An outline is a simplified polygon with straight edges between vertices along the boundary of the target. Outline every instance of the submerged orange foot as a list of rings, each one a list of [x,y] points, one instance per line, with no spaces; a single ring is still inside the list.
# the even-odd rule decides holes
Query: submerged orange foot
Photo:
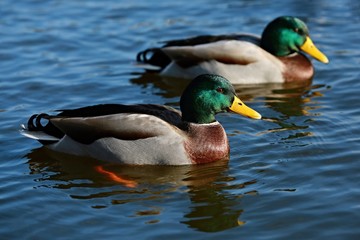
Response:
[[[115,174],[115,173],[104,169],[103,166],[99,165],[100,166],[96,166],[95,169],[96,171],[102,174],[107,175],[107,177],[114,181],[122,184],[128,187],[132,188],[137,186],[137,182],[130,180],[124,179],[121,177]]]

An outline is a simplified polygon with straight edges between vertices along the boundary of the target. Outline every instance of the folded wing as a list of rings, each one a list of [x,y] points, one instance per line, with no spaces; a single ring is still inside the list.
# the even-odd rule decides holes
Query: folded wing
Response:
[[[70,110],[62,110],[57,116],[50,116],[46,114],[33,115],[28,122],[27,128],[22,127],[21,133],[26,136],[37,140],[44,144],[54,143],[59,140],[65,135],[79,142],[87,144],[91,143],[100,138],[112,137],[124,140],[135,140],[163,135],[171,131],[181,133],[181,129],[185,129],[187,125],[183,123],[180,112],[170,107],[150,104],[131,105],[109,104],[92,106]]]
[[[91,143],[98,139],[102,138],[111,137],[123,140],[134,140],[159,136],[161,135],[165,135],[171,131],[177,130],[180,134],[180,129],[157,117],[151,115],[134,113],[122,113],[116,114],[102,116],[88,117],[54,117],[50,119],[50,122],[68,136],[77,141],[86,144]]]

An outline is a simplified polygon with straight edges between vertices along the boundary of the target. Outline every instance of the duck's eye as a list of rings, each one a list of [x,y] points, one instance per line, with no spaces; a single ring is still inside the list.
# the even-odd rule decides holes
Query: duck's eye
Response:
[[[225,89],[224,91],[224,88],[217,88],[216,91],[220,93],[224,93]]]
[[[295,28],[294,31],[299,34],[302,35],[303,34],[303,30],[299,28]]]

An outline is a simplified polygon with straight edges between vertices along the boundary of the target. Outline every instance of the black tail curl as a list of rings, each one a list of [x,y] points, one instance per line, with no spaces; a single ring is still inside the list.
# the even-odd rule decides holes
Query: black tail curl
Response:
[[[159,48],[150,48],[148,49],[147,49],[138,53],[136,57],[136,61],[138,62],[145,63],[150,63],[150,59],[148,58],[148,54],[150,53],[154,54],[158,49]]]
[[[45,127],[42,125],[41,120],[44,119],[49,119],[49,115],[47,114],[44,113],[40,114],[35,114],[30,117],[27,124],[27,127],[29,131],[44,131]]]
[[[139,62],[156,66],[160,67],[160,70],[151,70],[147,69],[148,72],[159,72],[163,69],[169,64],[170,64],[171,60],[160,48],[151,48],[147,49],[138,53],[136,57],[136,61]]]
[[[58,138],[62,138],[64,135],[64,133],[55,126],[49,121],[51,117],[47,114],[43,113],[39,114],[35,114],[30,117],[27,123],[27,129],[30,131],[41,131],[46,133],[50,135]],[[42,120],[46,120],[47,122],[44,126],[42,123]]]

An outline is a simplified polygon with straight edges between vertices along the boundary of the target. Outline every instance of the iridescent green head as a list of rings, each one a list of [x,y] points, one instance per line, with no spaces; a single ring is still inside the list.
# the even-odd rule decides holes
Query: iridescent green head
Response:
[[[319,61],[324,63],[328,63],[328,60],[326,56],[316,48],[309,36],[309,32],[307,27],[305,23],[299,19],[294,17],[288,16],[283,16],[277,18],[268,24],[264,30],[262,34],[261,41],[261,47],[272,54],[279,57],[287,56],[295,52],[303,51],[307,53]]]
[[[188,85],[181,96],[180,105],[183,120],[189,122],[202,124],[203,123],[210,123],[216,121],[215,116],[217,113],[231,111],[251,118],[260,119],[261,115],[244,104],[236,95],[234,88],[228,80],[218,75],[205,74],[197,77]]]

